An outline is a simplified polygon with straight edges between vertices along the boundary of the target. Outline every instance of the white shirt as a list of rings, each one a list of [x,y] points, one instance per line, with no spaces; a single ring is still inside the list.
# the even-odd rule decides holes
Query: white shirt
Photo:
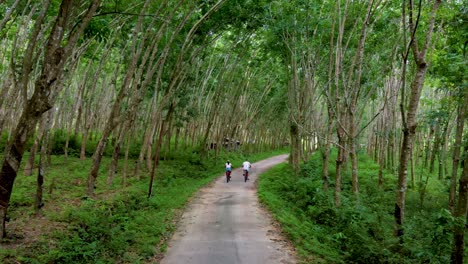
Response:
[[[243,162],[243,169],[245,170],[249,170],[251,166],[251,163],[247,161]]]
[[[232,164],[230,163],[226,163],[225,165],[226,169],[227,169],[231,170],[232,166]]]

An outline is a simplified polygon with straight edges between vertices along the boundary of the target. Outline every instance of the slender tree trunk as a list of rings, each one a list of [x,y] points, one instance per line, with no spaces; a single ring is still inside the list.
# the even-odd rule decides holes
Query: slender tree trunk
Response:
[[[333,110],[330,108],[333,107],[327,104],[328,106],[328,114],[327,131],[326,140],[323,153],[322,155],[323,165],[322,180],[323,178],[323,187],[324,191],[328,191],[329,185],[329,161],[330,157],[331,139],[333,131]]]
[[[115,174],[117,171],[119,157],[121,148],[124,141],[125,134],[126,132],[124,126],[126,125],[122,124],[122,127],[120,131],[119,134],[117,141],[115,145],[114,150],[108,172],[107,184],[112,186]]]
[[[164,135],[165,128],[166,122],[165,120],[162,120],[160,129],[157,143],[151,172],[150,179],[148,194],[148,198],[152,197],[153,191],[153,187],[155,178],[156,168],[158,166],[159,162],[160,153],[160,149]]]
[[[166,141],[166,145],[164,153],[164,160],[166,160],[168,155],[169,157],[171,153],[171,145],[172,131],[173,131],[172,127],[173,119],[171,118],[172,119],[168,121],[168,125],[167,132],[165,136]]]
[[[26,176],[31,176],[34,168],[36,155],[38,149],[39,143],[40,139],[41,141],[42,135],[40,134],[38,134],[34,141],[34,142],[30,150],[29,157],[24,168],[23,175]],[[42,124],[38,132],[43,131],[43,126]],[[41,123],[45,123],[43,122],[42,122]]]
[[[88,138],[88,136],[91,124],[91,121],[88,122],[90,123],[87,123],[82,135],[82,138],[80,152],[80,160],[85,160],[86,158],[86,146]]]
[[[148,147],[146,155],[146,166],[148,171],[152,171],[152,165],[153,167],[152,160],[152,155],[153,147],[155,139],[154,139],[156,132],[157,128],[160,124],[162,118],[159,114],[158,116],[155,116],[155,117],[150,135],[147,142]]]
[[[431,143],[434,139],[433,140],[435,130],[433,125],[430,125],[430,129],[429,134],[427,138],[426,144],[425,151],[424,168],[427,168],[429,165],[431,150],[430,152]]]
[[[381,143],[379,149],[379,172],[378,177],[379,177],[378,181],[378,185],[381,190],[383,187],[383,172],[386,161],[385,160],[385,150],[387,146],[385,143],[385,139],[383,136],[380,141]]]
[[[44,127],[44,131],[42,133],[41,144],[41,148],[38,167],[37,184],[36,194],[35,201],[35,211],[36,215],[41,215],[41,209],[44,205],[43,200],[43,187],[45,172],[47,164],[46,164],[45,160],[48,154],[47,152],[48,150],[49,139],[50,131],[52,124],[54,113],[54,109],[51,109],[47,115],[46,119],[46,123]]]
[[[454,245],[452,254],[451,259],[451,263],[458,264],[464,264],[464,253],[465,245],[464,238],[466,227],[466,221],[468,202],[468,162],[464,162],[463,171],[461,177],[459,181],[459,191],[458,204],[454,216],[459,219],[455,227],[454,234]],[[465,156],[468,156],[468,146],[465,146]]]
[[[400,164],[398,174],[397,202],[395,205],[395,211],[394,215],[396,220],[397,227],[396,232],[397,236],[403,236],[403,224],[405,209],[406,200],[407,178],[408,168],[407,168],[409,156],[411,155],[411,146],[412,136],[407,128],[403,132],[403,140],[402,147],[400,155]]]
[[[206,155],[208,151],[207,150],[208,139],[210,134],[211,128],[212,127],[214,122],[213,118],[214,114],[214,110],[212,110],[213,112],[213,114],[211,114],[211,118],[208,121],[207,127],[204,134],[202,142],[202,156]],[[217,104],[216,101],[220,101],[216,99],[213,107],[217,108]]]
[[[296,123],[292,123],[290,124],[290,128],[291,146],[290,163],[293,167],[296,173],[300,172],[299,171],[299,164],[300,166],[302,147],[301,138],[298,125]]]
[[[323,172],[324,190],[327,191],[329,187],[329,164],[331,144],[333,129],[333,119],[337,118],[334,112],[333,108],[332,101],[335,97],[333,93],[334,92],[333,88],[334,74],[333,76],[334,62],[334,53],[330,51],[332,51],[334,47],[335,38],[336,19],[333,19],[331,32],[330,36],[329,49],[328,75],[327,96],[327,112],[328,114],[327,131],[324,154],[323,155]],[[335,204],[337,204],[336,196],[335,198]]]
[[[157,92],[153,96],[152,102],[147,115],[145,125],[144,133],[142,142],[142,146],[140,150],[138,158],[136,162],[134,170],[134,174],[139,176],[143,165],[145,161],[145,155],[149,154],[147,159],[151,160],[151,156],[153,139],[156,128],[158,123],[157,121],[157,117],[159,114],[156,107],[157,99]],[[147,170],[151,172],[151,166],[150,168],[151,161],[147,165]]]
[[[440,143],[441,139],[440,130],[440,124],[436,124],[435,130],[433,147],[431,153],[430,157],[429,172],[432,173],[434,172],[435,162],[435,160],[439,153],[440,149]]]
[[[343,158],[343,154],[344,150],[339,145],[338,150],[338,152],[336,160],[336,168],[335,185],[334,198],[334,202],[336,207],[340,207],[341,205],[341,196],[342,172],[341,174],[343,163],[344,163]]]
[[[355,194],[359,194],[358,169],[358,162],[356,146],[356,140],[358,136],[357,131],[358,122],[356,114],[358,101],[361,94],[361,85],[362,67],[364,56],[364,49],[366,41],[368,27],[371,23],[372,9],[377,8],[380,2],[375,3],[371,0],[368,5],[367,12],[362,24],[361,34],[359,40],[357,50],[349,72],[349,78],[348,82],[351,83],[351,76],[354,76],[353,80],[354,84],[352,85],[353,89],[351,91],[352,97],[348,106],[349,128],[349,132],[348,136],[349,140],[349,149],[352,171],[351,170],[352,177],[352,187]]]
[[[123,187],[127,186],[128,168],[129,158],[129,154],[131,142],[131,135],[128,137],[127,138],[126,147],[124,161],[122,176],[122,185]],[[131,134],[133,134],[132,132]]]
[[[440,0],[435,0],[431,15],[431,19],[426,34],[426,40],[421,50],[419,46],[418,41],[415,34],[413,34],[416,30],[415,23],[413,20],[413,6],[410,2],[409,9],[409,25],[412,38],[410,41],[414,59],[416,64],[416,73],[411,85],[407,112],[405,115],[404,96],[402,99],[402,103],[400,107],[403,121],[403,141],[401,147],[398,174],[398,180],[396,194],[396,199],[394,215],[396,224],[395,229],[395,235],[401,238],[404,232],[403,226],[405,217],[406,194],[407,188],[408,160],[412,154],[412,147],[417,125],[417,112],[421,93],[428,65],[426,61],[426,55],[430,45],[435,22],[436,12],[441,2]],[[405,80],[406,71],[407,53],[403,61],[403,73],[402,80]],[[405,87],[403,82],[402,93],[404,94]],[[403,10],[406,11],[406,6],[403,4]],[[403,15],[403,21],[407,18]]]
[[[375,162],[379,162],[380,160],[380,146],[382,143],[382,136],[377,136],[373,135],[374,140],[369,140],[369,142],[373,142],[373,148],[369,147],[368,148],[368,155],[371,156],[372,154],[373,159]],[[370,132],[375,135],[376,131],[375,131]]]
[[[438,161],[438,174],[440,181],[441,179],[442,181],[445,176],[446,153],[447,149],[448,141],[449,126],[450,120],[449,121],[448,119],[446,124],[444,124],[441,140],[441,145],[439,150]]]
[[[463,100],[458,104],[457,113],[457,125],[456,130],[455,141],[453,149],[453,155],[451,181],[450,187],[449,202],[449,208],[453,216],[455,213],[455,206],[456,188],[456,184],[458,173],[458,168],[460,161],[460,149],[462,144],[463,136],[464,123],[466,115],[468,104],[468,88],[464,87],[462,95]],[[466,160],[465,163],[468,163]]]
[[[355,138],[354,136],[356,134],[354,125],[355,126],[354,122],[351,122],[350,127],[350,134],[353,135],[349,138],[351,139],[349,144],[350,152],[351,165],[352,173],[352,188],[354,193],[357,194],[359,193],[358,171],[358,163]],[[350,120],[353,120],[354,117],[351,117]]]
[[[90,197],[95,197],[94,192],[96,180],[98,176],[98,173],[100,166],[104,153],[104,151],[107,145],[109,138],[109,136],[114,127],[109,125],[105,129],[102,134],[102,138],[99,141],[94,154],[93,157],[92,166],[90,172],[88,176],[87,187],[87,192]],[[111,115],[112,120],[114,117],[115,119],[114,115]]]
[[[394,164],[394,160],[395,154],[394,155],[395,147],[394,125],[394,122],[392,122],[392,128],[390,132],[389,133],[388,145],[386,155],[387,153],[386,163],[386,167],[384,168],[390,169],[393,173],[395,168]],[[392,119],[393,121],[396,119]]]
[[[85,79],[80,87],[78,91],[78,96],[76,106],[76,110],[77,114],[76,118],[75,127],[74,131],[75,135],[78,135],[80,131],[80,126],[82,117],[83,109],[83,100],[86,83],[86,79],[88,75],[86,75]]]
[[[344,130],[342,126],[344,126],[344,120],[342,119],[340,124],[337,125],[338,147],[338,152],[336,160],[336,167],[335,186],[334,199],[336,208],[341,206],[341,195],[342,175],[342,171],[344,166],[346,162],[346,155],[347,157],[346,151],[345,134]]]

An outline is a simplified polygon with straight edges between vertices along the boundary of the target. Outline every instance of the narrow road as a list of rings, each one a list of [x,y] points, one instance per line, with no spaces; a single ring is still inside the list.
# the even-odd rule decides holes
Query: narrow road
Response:
[[[272,263],[292,264],[297,262],[293,251],[286,241],[279,233],[272,220],[258,202],[255,182],[259,174],[274,165],[285,161],[288,155],[280,155],[253,164],[249,177],[250,181],[244,182],[241,168],[233,169],[231,182],[226,183],[225,176],[219,178],[210,186],[203,188],[192,201],[183,215],[179,226],[168,246],[167,252],[161,263],[166,264],[241,264]],[[234,168],[240,167],[240,164],[233,164]]]

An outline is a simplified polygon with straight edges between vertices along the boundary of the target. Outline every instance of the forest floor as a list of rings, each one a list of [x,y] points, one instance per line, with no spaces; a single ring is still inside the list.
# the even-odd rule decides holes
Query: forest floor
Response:
[[[216,263],[297,263],[296,253],[288,240],[284,238],[280,229],[261,205],[257,198],[256,184],[258,175],[272,166],[285,161],[287,155],[280,155],[252,164],[252,170],[249,176],[250,180],[244,183],[241,168],[233,170],[231,182],[227,183],[225,176],[219,178],[207,187],[201,189],[189,205],[184,213],[175,233],[169,243],[166,256],[162,260],[162,264],[179,263],[205,264]]]

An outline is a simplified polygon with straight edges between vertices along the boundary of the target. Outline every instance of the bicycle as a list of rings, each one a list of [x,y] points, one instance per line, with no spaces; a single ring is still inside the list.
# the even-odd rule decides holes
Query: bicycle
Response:
[[[228,183],[230,181],[231,177],[231,171],[226,171],[226,182]]]
[[[248,179],[248,175],[249,171],[248,170],[244,170],[244,175],[243,173],[244,178],[244,182],[246,182]]]

